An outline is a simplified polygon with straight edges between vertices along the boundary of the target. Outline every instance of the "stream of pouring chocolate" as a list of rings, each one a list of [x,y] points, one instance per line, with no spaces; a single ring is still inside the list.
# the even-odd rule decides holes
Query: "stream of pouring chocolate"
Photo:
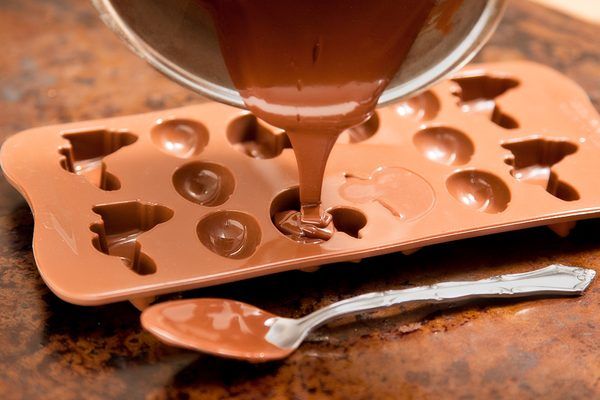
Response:
[[[401,66],[418,34],[426,23],[437,0],[198,0],[211,14],[217,31],[222,52],[233,83],[240,93],[248,109],[264,121],[287,131],[296,156],[299,174],[301,212],[292,211],[276,216],[276,225],[285,233],[298,240],[322,241],[328,239],[333,233],[330,215],[321,209],[321,192],[323,175],[329,154],[337,138],[342,131],[365,121],[372,115],[380,95]]]

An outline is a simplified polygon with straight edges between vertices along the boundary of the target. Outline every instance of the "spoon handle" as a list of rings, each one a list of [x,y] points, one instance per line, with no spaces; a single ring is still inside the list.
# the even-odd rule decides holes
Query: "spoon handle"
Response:
[[[499,298],[541,295],[577,295],[582,293],[592,281],[595,275],[594,270],[555,264],[544,268],[524,273],[502,275],[476,281],[448,282],[433,285],[397,290],[370,293],[339,301],[314,312],[300,319],[301,324],[312,328],[333,319],[346,315],[409,302],[422,301],[437,303],[475,298]]]

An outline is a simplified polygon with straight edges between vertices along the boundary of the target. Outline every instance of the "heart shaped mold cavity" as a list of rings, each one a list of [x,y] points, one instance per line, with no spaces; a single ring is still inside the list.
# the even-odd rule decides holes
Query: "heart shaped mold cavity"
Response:
[[[418,150],[429,160],[440,164],[457,166],[465,164],[469,162],[474,152],[474,146],[471,140],[462,132],[453,128],[442,126],[433,126],[420,131],[413,137],[413,142]]]
[[[201,219],[197,226],[197,235],[203,245],[214,253],[224,257],[235,259],[241,259],[246,258],[252,255],[261,241],[261,231],[258,222],[251,216],[245,213],[237,211],[220,211],[212,213]]]
[[[280,155],[283,150],[287,148],[291,148],[291,143],[286,133],[259,120],[253,114],[245,114],[233,120],[229,125],[227,129],[227,137],[229,141],[236,149],[253,158],[260,159],[269,159]]]
[[[165,153],[178,158],[188,158],[200,154],[207,145],[209,140],[209,134],[207,128],[199,122],[187,119],[159,119],[151,131],[151,139],[155,146]]]
[[[469,114],[482,115],[489,119],[494,123],[506,129],[515,129],[519,127],[517,120],[511,116],[502,112],[496,103],[496,98],[519,85],[519,81],[506,77],[497,77],[479,74],[479,75],[466,76],[458,78],[452,80],[457,86],[452,89],[452,94],[459,98],[459,105],[462,111]]]
[[[500,213],[506,209],[511,199],[510,191],[507,185],[498,177],[488,172],[476,170],[464,170],[453,174],[447,180],[446,185],[449,192],[457,201],[468,207],[481,212],[490,213]]]
[[[513,156],[506,158],[506,163],[512,166],[511,175],[519,181],[540,186],[544,188],[547,192],[560,199],[566,201],[571,201],[578,200],[579,196],[576,190],[566,182],[560,181],[557,175],[552,169],[553,166],[561,161],[566,157],[576,152],[578,148],[576,144],[564,139],[556,139],[532,138],[531,139],[517,140],[502,144],[502,147],[510,151]]]
[[[62,155],[60,160],[60,164],[62,168],[70,172],[84,177],[93,185],[103,190],[110,191],[119,189],[121,186],[117,177],[107,171],[103,158],[117,151],[123,147],[131,145],[137,141],[137,136],[123,130],[90,129],[88,130],[72,131],[63,133],[62,137],[69,141],[69,145],[60,148],[58,153]]]
[[[399,167],[379,167],[367,177],[362,177],[347,173],[345,183],[339,187],[339,193],[341,197],[355,204],[364,204],[374,202],[378,203],[393,215],[403,221],[409,221],[421,218],[431,210],[435,202],[435,194],[431,186],[424,178],[409,170]]]
[[[415,119],[419,121],[428,121],[434,119],[440,111],[440,103],[436,95],[430,91],[425,91],[425,92],[401,102],[396,107],[396,111],[398,115]]]
[[[177,169],[173,176],[173,184],[177,192],[183,197],[192,202],[205,206],[213,207],[223,204],[229,199],[233,192],[235,187],[235,180],[230,170],[223,166],[218,164],[198,161],[189,163]]]
[[[361,124],[355,127],[345,130],[340,136],[337,143],[358,143],[366,140],[373,136],[378,131],[380,124],[379,116],[377,113],[373,113],[373,114],[368,120]]]
[[[171,219],[174,213],[171,209],[159,205],[142,203],[138,201],[115,203],[95,206],[92,211],[101,216],[102,220],[91,225],[89,229],[97,235],[92,241],[93,247],[105,254],[121,258],[124,264],[137,274],[146,275],[156,272],[156,266],[151,258],[146,254],[142,252],[141,246],[137,240],[140,235],[152,229],[157,225],[165,222]]]

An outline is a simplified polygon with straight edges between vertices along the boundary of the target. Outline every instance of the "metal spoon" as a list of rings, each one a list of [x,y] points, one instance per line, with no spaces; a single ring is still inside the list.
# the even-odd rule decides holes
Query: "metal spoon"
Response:
[[[364,294],[331,304],[299,319],[283,318],[267,312],[248,304],[226,299],[193,299],[164,302],[147,308],[141,315],[142,326],[165,343],[220,356],[258,362],[285,358],[297,348],[311,330],[331,320],[342,316],[409,302],[428,302],[432,303],[483,298],[505,298],[541,295],[580,295],[588,286],[596,275],[594,270],[556,264],[526,273],[503,275],[477,281],[449,282],[426,286]]]

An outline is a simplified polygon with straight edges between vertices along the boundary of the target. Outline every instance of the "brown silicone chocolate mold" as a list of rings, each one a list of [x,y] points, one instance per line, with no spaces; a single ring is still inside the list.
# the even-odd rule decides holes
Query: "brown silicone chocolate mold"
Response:
[[[26,198],[35,214],[34,255],[42,276],[52,290],[67,301],[87,306],[205,286],[293,269],[307,269],[324,264],[398,251],[407,252],[430,244],[546,224],[561,236],[567,234],[576,220],[600,216],[600,186],[593,171],[600,170],[600,118],[581,89],[559,73],[539,65],[520,62],[469,67],[456,76],[415,97],[378,110],[373,117],[360,126],[344,133],[332,151],[323,186],[323,206],[332,214],[335,231],[331,239],[320,244],[297,243],[284,235],[271,222],[275,213],[299,208],[295,159],[286,133],[263,123],[246,112],[218,104],[207,104],[140,115],[27,130],[6,140],[0,156],[6,177]]]

